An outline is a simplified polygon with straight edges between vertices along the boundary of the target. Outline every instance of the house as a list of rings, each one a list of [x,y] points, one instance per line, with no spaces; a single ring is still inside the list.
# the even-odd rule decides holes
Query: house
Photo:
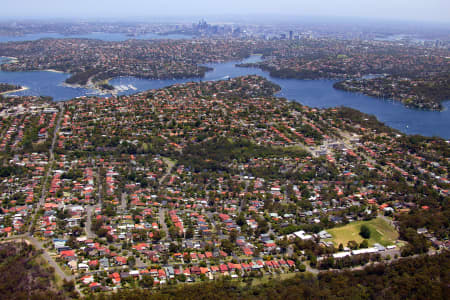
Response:
[[[320,238],[321,239],[325,239],[332,238],[331,233],[330,235],[327,231],[323,230],[318,233],[318,234]]]
[[[106,258],[101,258],[99,261],[100,267],[103,268],[109,268],[109,260]]]
[[[99,265],[99,261],[97,260],[90,260],[88,264],[90,268],[95,268]]]
[[[417,231],[418,234],[424,234],[428,232],[429,231],[425,228],[418,228]]]
[[[264,266],[264,264],[260,261],[256,262],[253,262],[251,267],[252,267],[253,270],[258,270],[263,268]]]
[[[305,231],[301,230],[293,233],[293,234],[297,237],[303,240],[312,240],[314,236],[306,234]]]
[[[166,275],[165,271],[163,269],[159,269],[158,272],[158,277],[162,280],[167,278]]]
[[[253,254],[253,252],[250,248],[246,247],[244,248],[243,249],[244,255],[248,256],[252,256]]]
[[[76,259],[76,255],[74,250],[65,250],[60,252],[60,256],[67,261],[73,260]]]
[[[228,267],[224,264],[221,264],[219,267],[220,272],[223,273],[224,273],[228,271]]]
[[[97,291],[101,289],[101,285],[99,283],[95,282],[94,282],[89,285],[89,286],[92,291],[97,290]]]
[[[78,267],[77,260],[72,260],[67,263],[68,265],[71,269],[72,270],[77,270],[77,265]]]
[[[78,265],[78,269],[82,271],[88,271],[89,269],[89,265],[85,263],[79,263]]]
[[[116,258],[115,256],[115,261],[117,265],[125,265],[127,262],[127,258],[121,256],[117,256]]]
[[[110,278],[112,278],[112,282],[117,285],[120,284],[121,280],[121,278],[119,274],[119,273],[116,272],[112,274],[111,273]]]
[[[94,279],[93,275],[86,275],[81,278],[81,282],[82,282],[87,285],[88,284],[92,283],[93,281],[94,283]]]
[[[200,267],[196,266],[194,266],[190,268],[191,274],[198,275],[202,274],[201,273]]]

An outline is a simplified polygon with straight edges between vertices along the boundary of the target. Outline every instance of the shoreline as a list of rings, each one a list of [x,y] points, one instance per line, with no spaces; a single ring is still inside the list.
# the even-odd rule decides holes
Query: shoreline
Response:
[[[11,93],[20,92],[30,89],[29,88],[25,86],[20,89],[8,91],[0,93],[0,95],[6,95]]]
[[[65,74],[65,72],[57,70],[51,69],[47,69],[43,71],[49,72],[63,74]]]

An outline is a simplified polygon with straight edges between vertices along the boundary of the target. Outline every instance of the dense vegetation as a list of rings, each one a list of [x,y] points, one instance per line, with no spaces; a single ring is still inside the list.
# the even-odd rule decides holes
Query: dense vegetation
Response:
[[[413,79],[391,76],[368,79],[347,80],[335,83],[333,87],[337,89],[353,92],[360,92],[369,96],[392,99],[400,101],[409,107],[437,110],[443,110],[441,102],[450,99],[450,74],[444,74],[440,76],[435,76],[428,78],[419,78]]]
[[[54,285],[54,275],[52,267],[46,267],[39,263],[41,251],[35,250],[32,246],[25,243],[1,243],[0,248],[0,299],[65,299],[63,292],[57,292]]]
[[[295,70],[287,68],[278,69],[274,67],[267,65],[263,63],[246,63],[242,64],[238,64],[237,67],[258,67],[265,71],[269,72],[270,76],[279,78],[294,79],[320,79],[324,77],[317,72],[309,70]]]
[[[249,158],[254,157],[281,157],[286,154],[289,150],[283,149],[277,149],[270,147],[257,145],[245,139],[239,139],[233,140],[222,137],[217,137],[201,143],[192,144],[185,148],[179,158],[179,162],[189,167],[198,172],[204,170],[219,171],[223,171],[227,170],[226,165],[234,160],[241,162],[248,161]],[[307,153],[301,150],[296,151],[296,153],[299,157],[303,157],[307,156]]]
[[[318,277],[308,274],[299,275],[294,278],[285,280],[271,280],[264,284],[244,287],[226,280],[213,283],[180,286],[173,288],[166,288],[159,291],[141,290],[121,291],[115,294],[93,296],[92,299],[216,299],[445,299],[450,292],[450,255],[448,251],[436,256],[424,256],[399,260],[390,264],[380,264],[368,267],[360,271],[330,272],[320,273]]]
[[[83,72],[77,72],[67,79],[64,81],[68,84],[73,84],[86,85],[90,78],[99,72],[98,71],[97,69],[90,69]]]
[[[20,175],[26,172],[24,167],[4,165],[0,167],[0,178],[4,178],[8,177],[12,175]]]
[[[22,87],[21,86],[8,84],[2,83],[0,83],[0,93],[11,91],[18,90]]]
[[[392,128],[377,120],[377,118],[373,115],[366,114],[355,109],[347,107],[340,107],[338,111],[337,117],[352,121],[359,124],[363,127],[374,129],[379,132],[383,132],[390,133],[398,131]],[[344,129],[351,131],[355,131],[355,128],[348,126]]]

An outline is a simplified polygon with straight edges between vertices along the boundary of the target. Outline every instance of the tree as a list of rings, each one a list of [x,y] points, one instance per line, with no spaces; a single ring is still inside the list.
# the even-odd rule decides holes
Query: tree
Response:
[[[66,281],[64,278],[63,283],[63,289],[68,292],[70,292],[74,291],[75,287],[73,280],[69,281]]]
[[[191,224],[186,231],[185,236],[186,239],[190,239],[193,238],[194,234],[194,228]]]
[[[231,254],[233,250],[234,247],[232,243],[228,240],[225,239],[221,241],[221,246],[223,250],[224,251],[229,254]]]
[[[129,256],[127,260],[127,264],[132,267],[135,265],[136,261],[135,257],[133,256]]]
[[[317,263],[317,257],[314,255],[312,255],[310,260],[310,264],[312,267],[316,267]]]
[[[154,282],[154,280],[152,276],[148,275],[143,275],[141,281],[140,279],[139,285],[144,288],[149,288],[153,286]]]
[[[369,240],[365,239],[361,242],[360,247],[361,248],[368,248],[369,244],[368,246],[368,241]]]
[[[365,239],[369,239],[371,235],[371,233],[370,228],[366,225],[362,225],[360,229],[360,233],[359,234]]]
[[[174,253],[178,251],[178,245],[174,243],[170,243],[169,248],[169,252]]]
[[[242,225],[246,224],[246,220],[244,214],[242,213],[241,212],[236,220],[236,224],[240,226],[244,226]]]
[[[299,269],[300,272],[305,272],[306,270],[306,266],[304,264],[300,264]]]
[[[347,246],[351,249],[353,250],[358,248],[358,243],[356,241],[352,240],[350,241],[348,241]]]
[[[266,219],[262,218],[260,218],[257,220],[258,224],[258,229],[257,229],[259,233],[264,233],[268,232],[269,228],[269,225]]]
[[[229,234],[229,240],[231,243],[235,243],[238,236],[238,232],[234,229],[232,229]]]

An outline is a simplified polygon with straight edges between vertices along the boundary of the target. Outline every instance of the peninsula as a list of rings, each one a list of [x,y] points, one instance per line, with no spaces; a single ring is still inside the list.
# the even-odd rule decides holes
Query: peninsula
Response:
[[[0,83],[0,95],[2,94],[6,94],[15,92],[22,91],[27,89],[28,88],[17,85],[8,84],[4,83]]]

